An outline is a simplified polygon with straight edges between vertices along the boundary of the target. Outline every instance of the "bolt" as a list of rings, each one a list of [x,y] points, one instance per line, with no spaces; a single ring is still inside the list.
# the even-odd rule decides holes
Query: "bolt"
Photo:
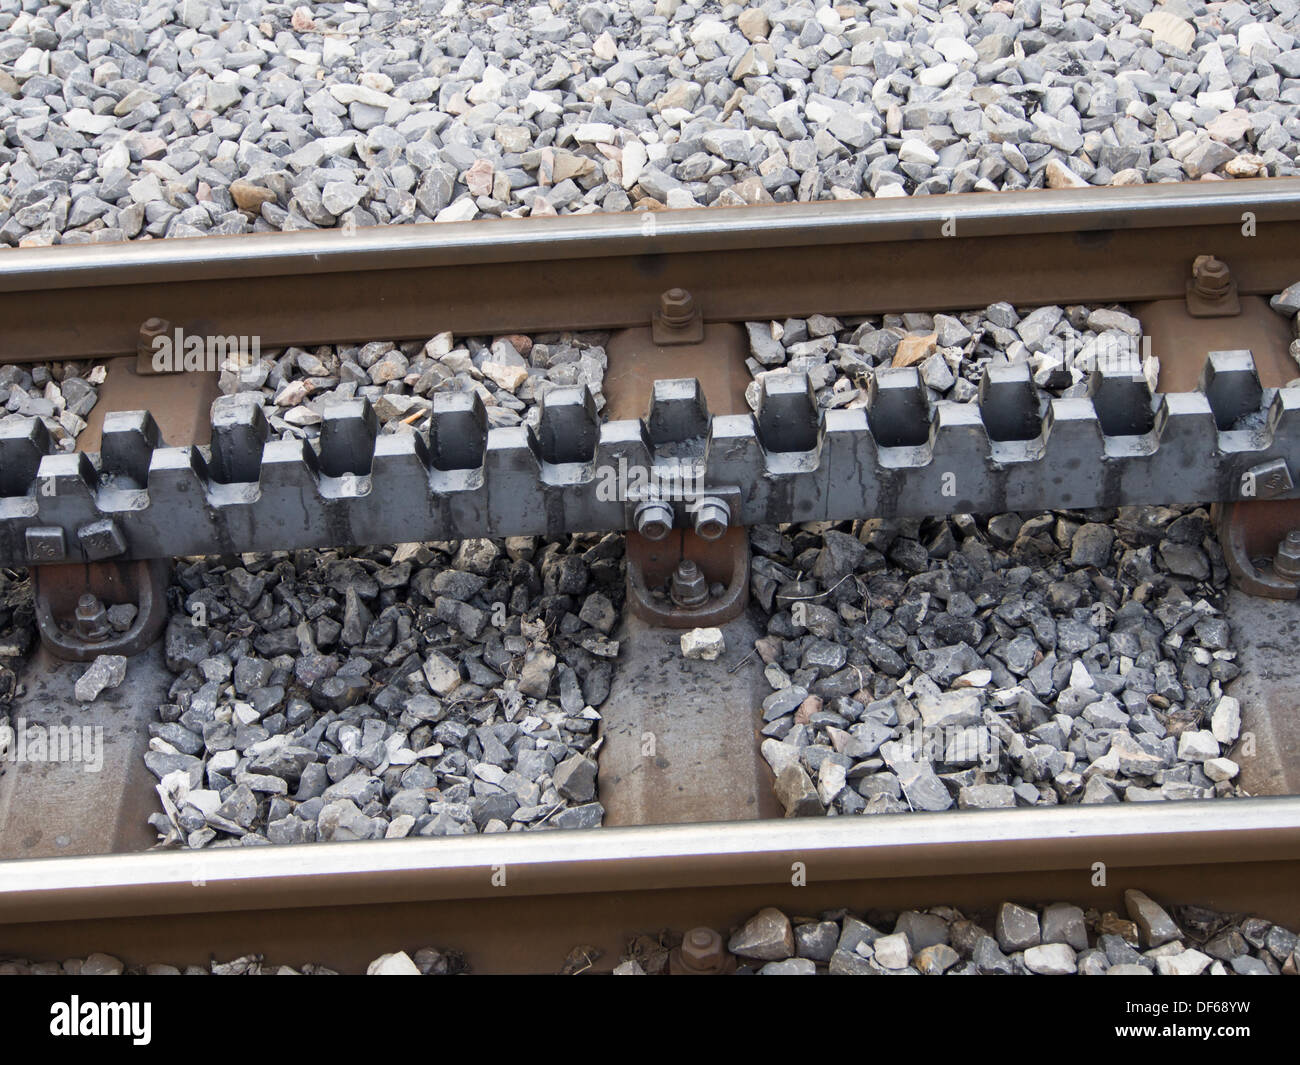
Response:
[[[155,353],[154,340],[159,337],[166,335],[172,331],[171,323],[167,319],[159,317],[151,317],[143,322],[139,329],[137,343],[137,352],[140,356],[151,359]]]
[[[673,512],[671,507],[664,503],[656,501],[645,501],[637,507],[634,516],[634,522],[637,532],[648,540],[657,541],[666,538],[673,527]]]
[[[713,541],[720,539],[725,534],[730,523],[730,509],[722,499],[715,497],[704,497],[694,511],[695,532],[703,539]]]
[[[670,583],[670,598],[678,607],[691,608],[703,605],[709,598],[708,584],[696,563],[690,560],[683,560],[677,566]]]
[[[660,295],[660,318],[669,327],[681,327],[687,325],[695,316],[696,312],[694,299],[690,292],[681,288],[671,288]]]
[[[74,628],[77,636],[88,642],[99,642],[107,638],[111,631],[104,603],[95,595],[88,593],[80,597],[74,615]]]
[[[1279,545],[1273,561],[1273,568],[1276,575],[1289,580],[1300,580],[1300,530],[1293,530],[1288,532],[1286,536]]]
[[[727,961],[727,957],[721,936],[711,928],[698,927],[690,930],[685,934],[680,949],[680,956],[683,968],[689,971],[699,973],[716,972],[721,970]]]
[[[1231,273],[1227,264],[1213,256],[1198,256],[1193,265],[1194,289],[1198,295],[1208,300],[1221,299],[1230,292],[1232,281]]]

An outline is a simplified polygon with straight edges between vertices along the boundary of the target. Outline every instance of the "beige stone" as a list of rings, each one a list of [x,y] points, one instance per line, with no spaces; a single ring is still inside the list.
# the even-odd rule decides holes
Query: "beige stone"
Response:
[[[237,179],[228,186],[230,193],[238,209],[256,212],[260,210],[262,204],[275,201],[275,194],[268,189],[261,187],[243,179]]]
[[[1087,187],[1089,183],[1057,159],[1053,158],[1048,163],[1046,169],[1046,183],[1049,188],[1059,189],[1064,188],[1078,188]]]
[[[918,364],[934,353],[937,348],[937,336],[934,332],[920,336],[907,336],[900,340],[892,361],[892,366],[896,368],[913,366]]]
[[[1150,12],[1144,16],[1140,24],[1141,29],[1149,30],[1152,34],[1153,42],[1160,41],[1186,52],[1191,50],[1195,37],[1195,29],[1191,23],[1168,12],[1159,10]]]

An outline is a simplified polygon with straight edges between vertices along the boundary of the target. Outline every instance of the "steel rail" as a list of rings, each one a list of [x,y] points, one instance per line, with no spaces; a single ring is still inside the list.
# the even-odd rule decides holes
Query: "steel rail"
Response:
[[[449,329],[460,334],[625,327],[647,323],[661,290],[676,286],[692,289],[706,318],[716,322],[812,313],[849,314],[973,307],[1004,299],[1019,303],[1179,298],[1193,257],[1209,252],[1229,261],[1242,293],[1273,293],[1295,281],[1300,231],[1300,180],[1281,178],[1098,189],[959,194],[951,196],[380,227],[25,249],[0,253],[0,362],[131,353],[144,320],[158,316],[194,335],[257,335],[264,346],[421,337]]]
[[[1125,887],[1140,887],[1172,901],[1254,912],[1293,926],[1300,917],[1295,877],[1300,870],[1300,797],[1130,805],[713,824],[296,846],[22,860],[0,866],[0,951],[42,956],[81,949],[113,950],[130,960],[197,958],[259,948],[281,960],[319,960],[347,966],[363,965],[368,952],[429,943],[476,951],[486,968],[536,968],[539,952],[552,951],[555,965],[579,941],[619,945],[623,936],[679,922],[729,924],[761,905],[785,904],[802,913],[839,905],[882,908],[949,903],[977,909],[1009,897],[1027,901],[1074,900],[1085,906],[1114,906]],[[798,862],[807,886],[791,883]]]

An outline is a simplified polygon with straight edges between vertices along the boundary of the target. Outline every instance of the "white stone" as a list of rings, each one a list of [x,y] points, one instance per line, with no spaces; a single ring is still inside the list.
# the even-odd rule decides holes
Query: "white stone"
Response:
[[[725,639],[721,629],[714,627],[690,629],[680,636],[680,646],[683,656],[688,659],[714,661],[725,651]]]
[[[959,70],[958,66],[951,62],[945,62],[923,70],[917,75],[917,80],[921,85],[929,87],[944,87],[955,77]]]
[[[613,143],[615,139],[615,130],[612,124],[606,123],[583,123],[573,128],[573,139],[580,143]]]
[[[729,35],[730,27],[725,23],[713,18],[704,18],[698,20],[692,28],[689,35],[693,44],[700,45],[711,41],[715,42],[723,39]]]
[[[904,163],[916,163],[932,165],[937,164],[939,160],[938,154],[921,140],[916,138],[909,138],[904,140],[899,150],[899,160]]]
[[[1076,971],[1076,952],[1066,943],[1052,943],[1027,948],[1024,953],[1025,965],[1031,972],[1042,975],[1073,975]]]
[[[1094,682],[1089,672],[1082,662],[1076,659],[1072,665],[1069,680],[1068,686],[1075,689],[1090,690],[1095,688]]]
[[[1089,187],[1087,182],[1058,159],[1053,158],[1048,161],[1046,169],[1046,183],[1049,188],[1074,188]]]
[[[1153,42],[1159,41],[1185,52],[1191,51],[1195,36],[1195,29],[1191,23],[1166,11],[1159,10],[1150,12],[1141,19],[1140,28],[1151,31]]]
[[[406,953],[401,951],[382,955],[370,963],[367,968],[367,975],[422,975],[420,970]]]
[[[468,221],[476,217],[478,213],[478,209],[472,198],[465,196],[439,211],[433,220],[437,222],[453,222]]]
[[[896,970],[906,968],[910,959],[910,948],[906,933],[896,933],[891,935],[881,937],[873,943],[875,961],[883,968]]]
[[[1217,782],[1230,781],[1238,775],[1240,768],[1237,763],[1227,758],[1219,757],[1207,759],[1203,764],[1203,770],[1210,779]]]
[[[500,387],[512,393],[528,378],[528,372],[526,367],[486,361],[481,365],[482,373],[489,378]]]
[[[364,85],[343,83],[330,86],[329,91],[337,102],[347,105],[354,103],[360,103],[386,109],[397,100],[386,93]]]
[[[1158,975],[1199,975],[1214,961],[1211,957],[1195,949],[1188,949],[1173,955],[1155,958]]]
[[[1237,30],[1238,47],[1239,51],[1248,56],[1260,45],[1271,46],[1272,41],[1265,26],[1259,23],[1250,23],[1242,26]]]
[[[1220,753],[1219,745],[1212,732],[1205,730],[1189,730],[1184,731],[1179,738],[1177,753],[1178,759],[1186,761],[1203,762],[1210,759],[1218,758]]]
[[[1240,704],[1237,698],[1229,696],[1222,696],[1211,715],[1211,732],[1218,743],[1226,745],[1235,742],[1239,735],[1241,721]]]
[[[963,39],[955,36],[944,36],[935,41],[933,46],[949,63],[958,64],[964,62],[976,63],[978,56],[976,50]]]
[[[621,182],[624,188],[628,189],[635,185],[648,162],[648,154],[644,145],[639,139],[631,139],[622,147]]]
[[[847,771],[844,766],[828,758],[823,760],[818,772],[817,791],[823,805],[829,807],[835,798],[845,788]]]
[[[97,115],[85,108],[71,108],[63,116],[64,124],[73,131],[92,135],[97,135],[106,131],[115,125],[114,117],[110,115]]]

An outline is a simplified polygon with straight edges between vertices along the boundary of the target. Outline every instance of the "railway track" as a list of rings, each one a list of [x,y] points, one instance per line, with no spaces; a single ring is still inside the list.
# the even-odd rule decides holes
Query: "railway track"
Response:
[[[611,969],[635,934],[707,926],[726,934],[767,905],[795,914],[953,906],[973,913],[1009,900],[1122,912],[1124,891],[1300,926],[1292,885],[1300,848],[1293,682],[1263,668],[1294,623],[1296,586],[1285,534],[1300,527],[1292,324],[1267,302],[1300,279],[1300,187],[1283,180],[806,205],[23,250],[0,258],[0,360],[106,360],[101,400],[76,452],[59,452],[38,418],[0,426],[0,557],[30,571],[40,649],[18,667],[18,709],[117,727],[105,754],[111,771],[68,803],[76,769],[16,764],[1,782],[0,952],[44,961],[102,950],[132,963],[206,964],[217,941],[226,954],[357,971],[382,953],[428,946],[461,952],[476,971],[558,970],[575,947],[594,946]],[[1238,672],[1245,721],[1167,781],[1200,795],[1203,763],[1232,752],[1254,798],[1137,805],[1157,771],[1125,768],[1128,802],[1084,807],[1057,783],[1059,807],[783,821],[759,742],[784,718],[783,744],[831,699],[875,705],[863,668],[892,692],[904,671],[842,662],[804,677],[814,686],[842,667],[859,675],[852,688],[765,714],[763,639],[774,623],[757,604],[772,566],[751,557],[749,530],[789,524],[822,533],[848,521],[1031,511],[1073,513],[1069,533],[1118,507],[1214,504],[1220,567],[1239,587],[1186,622],[1227,613],[1246,635],[1237,668],[1199,683],[1213,703],[1156,723],[1169,745],[1203,732]],[[477,720],[464,692],[487,698],[494,685],[452,658],[395,660],[354,685],[398,716],[414,696],[432,710],[365,766],[380,775],[418,760],[447,714],[506,728],[515,745],[522,696],[557,707],[552,741],[565,759],[567,824],[585,825],[597,791],[605,828],[574,832],[504,831],[549,819],[545,786],[528,818],[475,812],[502,777],[445,768],[408,819],[481,835],[262,848],[264,821],[295,824],[304,770],[253,772],[236,756],[213,774],[207,730],[183,716],[199,696],[147,649],[164,630],[167,659],[189,638],[204,555],[253,584],[274,565],[255,553],[368,548],[366,574],[386,575],[425,544],[539,537],[492,554],[526,566],[541,541],[603,532],[625,537],[579,543],[585,563],[625,584],[626,618],[599,616],[618,642],[597,713],[576,666],[571,706],[536,601],[527,602],[499,677],[503,717]],[[385,390],[362,386],[277,440],[261,404],[215,393],[221,366],[154,374],[159,337],[258,337],[262,349],[468,335],[545,337],[567,329],[606,333],[603,384],[550,387],[514,425],[494,425],[478,391],[434,390],[422,418],[395,424],[375,414]],[[744,321],[955,313],[999,303],[1029,306],[1119,303],[1133,313],[1155,357],[1086,366],[1066,395],[1050,395],[1027,359],[990,361],[967,403],[942,398],[898,352],[862,367],[859,402],[836,407],[795,363],[767,372]],[[238,693],[284,686],[312,697],[265,711],[302,737],[317,720],[339,783],[380,735],[343,740],[349,672],[318,676],[274,665],[290,644],[265,652],[267,672]],[[694,471],[687,493],[602,492],[602,470]],[[878,743],[844,768],[876,774],[881,748],[911,807],[923,774],[915,752]],[[112,655],[128,656],[129,685],[73,706],[83,661],[114,670]],[[139,848],[155,780],[141,770],[146,744],[165,797],[152,822],[172,848],[157,853],[67,854]],[[729,647],[721,659],[682,659],[679,636],[717,628]],[[208,644],[189,666],[221,690],[236,663]],[[978,670],[946,692],[911,689],[899,698],[954,707]],[[448,597],[441,633],[481,625]],[[293,651],[310,658],[321,633],[293,622]],[[789,576],[780,593],[795,602],[828,595]],[[427,566],[462,570],[466,551],[454,543]],[[1079,681],[1064,658],[1069,689],[1107,687],[1103,668]],[[386,834],[358,793],[359,835]],[[940,790],[987,783],[950,767]],[[232,822],[244,788],[262,820]],[[242,751],[272,738],[255,714]],[[581,633],[589,667],[609,646]],[[109,608],[130,606],[131,621],[108,626]],[[168,593],[173,558],[191,577]]]

